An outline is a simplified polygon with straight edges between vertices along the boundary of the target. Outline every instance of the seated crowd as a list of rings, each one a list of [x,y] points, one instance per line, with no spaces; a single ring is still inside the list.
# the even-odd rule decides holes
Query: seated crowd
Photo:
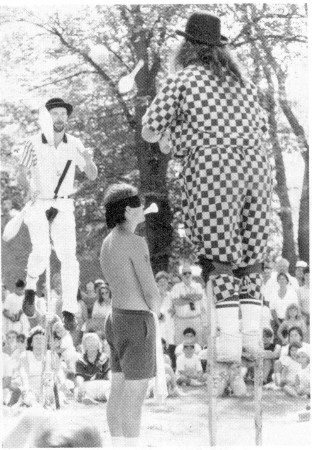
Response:
[[[265,389],[281,389],[290,397],[310,396],[310,361],[309,266],[300,260],[296,268],[296,276],[292,277],[288,272],[289,263],[283,258],[276,263],[274,272],[270,264],[265,264],[263,275],[262,342],[264,363],[263,382]],[[107,400],[110,389],[109,347],[105,339],[104,328],[105,319],[111,308],[111,290],[103,280],[89,281],[83,289],[79,289],[77,297],[78,302],[77,329],[71,332],[65,330],[61,320],[62,298],[60,277],[58,273],[52,278],[53,338],[53,369],[56,374],[60,402],[66,403],[70,397],[85,404],[96,404]],[[204,386],[207,381],[207,299],[201,278],[194,280],[191,265],[183,264],[180,275],[171,276],[165,271],[157,273],[155,278],[162,300],[159,319],[163,348],[166,377],[169,397],[183,395],[183,386]],[[21,280],[17,280],[14,293],[9,293],[2,286],[3,374],[3,403],[8,406],[19,405],[32,406],[40,403],[43,367],[46,349],[45,332],[46,294],[44,285],[42,294],[36,297],[36,311],[33,317],[26,317],[22,310],[25,283]],[[241,363],[216,363],[218,383],[217,395],[249,396],[247,385],[253,382],[255,357],[243,349]],[[153,397],[153,380],[151,380],[146,397]]]

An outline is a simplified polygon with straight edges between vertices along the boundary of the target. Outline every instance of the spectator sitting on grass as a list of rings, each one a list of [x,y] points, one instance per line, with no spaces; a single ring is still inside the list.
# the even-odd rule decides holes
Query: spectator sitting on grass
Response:
[[[9,355],[5,353],[2,353],[2,383],[3,403],[4,405],[13,406],[18,400],[21,394],[21,390],[12,383],[13,375],[13,364]]]
[[[287,345],[288,341],[287,336],[288,330],[295,326],[299,326],[305,335],[306,329],[305,322],[301,315],[299,306],[295,303],[291,303],[287,308],[285,314],[285,319],[279,327],[277,332],[277,336],[282,345]]]
[[[305,351],[300,348],[297,353],[297,360],[301,367],[298,374],[296,376],[295,386],[297,394],[301,396],[306,396],[310,399],[310,358],[309,354]]]
[[[176,357],[184,353],[183,352],[184,348],[184,344],[190,344],[194,345],[194,352],[197,356],[203,348],[196,342],[196,333],[194,329],[190,327],[187,327],[183,332],[184,341],[176,347],[175,352]]]
[[[273,331],[269,328],[263,328],[263,347],[264,351],[263,370],[263,384],[265,385],[273,381],[272,377],[274,370],[274,361],[279,358],[280,352],[280,347],[276,344],[273,343]]]
[[[5,340],[3,348],[3,352],[9,356],[11,357],[16,351],[17,349],[17,338],[18,334],[16,331],[12,330],[11,330],[7,332],[5,336]]]
[[[280,376],[282,369],[284,356],[288,356],[289,345],[295,342],[300,344],[300,348],[305,349],[309,354],[310,348],[309,344],[303,342],[303,335],[302,331],[300,327],[295,326],[288,330],[288,340],[289,344],[284,346],[277,346],[280,350],[280,354],[279,359],[274,362],[274,374],[273,378],[277,386],[279,386],[281,377]]]
[[[102,351],[102,347],[100,339],[97,333],[87,333],[83,336],[82,345],[82,354],[76,363],[76,379],[75,398],[80,402],[87,404],[95,404],[107,401],[110,388],[110,368],[108,356]]]
[[[297,396],[295,388],[296,377],[299,373],[300,365],[297,360],[297,353],[300,348],[300,343],[291,343],[289,347],[288,355],[283,357],[283,364],[280,379],[280,383],[277,376],[277,384],[282,387],[285,392],[291,396]]]
[[[74,381],[76,364],[79,354],[76,352],[70,332],[65,329],[63,323],[60,321],[58,321],[53,324],[52,330],[53,334],[53,342],[54,348],[59,357],[63,363],[63,368],[66,376],[69,380]],[[68,388],[71,389],[71,384],[68,384]]]
[[[197,386],[202,385],[204,381],[204,377],[201,363],[198,355],[195,354],[195,344],[183,343],[183,353],[177,357],[177,363],[176,374],[177,378],[176,381],[178,385],[190,385]]]

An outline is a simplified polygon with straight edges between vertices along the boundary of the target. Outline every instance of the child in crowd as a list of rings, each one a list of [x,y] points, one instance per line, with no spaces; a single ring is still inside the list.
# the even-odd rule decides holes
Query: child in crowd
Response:
[[[283,357],[282,364],[282,370],[280,376],[280,380],[278,374],[276,374],[276,384],[281,387],[286,393],[292,396],[296,396],[295,385],[296,377],[299,372],[300,365],[297,360],[297,353],[300,348],[300,344],[296,343],[293,343],[289,345],[288,355]]]
[[[183,343],[183,353],[177,357],[177,363],[176,374],[177,378],[176,380],[178,385],[184,385],[201,386],[204,382],[204,376],[201,363],[199,356],[195,354],[195,344],[189,343]]]
[[[96,404],[100,401],[104,402],[107,401],[110,389],[110,371],[109,358],[103,351],[101,341],[97,333],[93,332],[84,335],[82,342],[82,354],[76,363],[76,374],[75,383],[76,381],[75,396],[76,400],[85,404]]]
[[[69,331],[67,331],[61,321],[56,321],[52,328],[53,334],[53,338],[54,348],[56,352],[60,358],[65,364],[64,369],[66,376],[69,380],[73,381],[75,372],[76,362],[79,356],[75,349],[72,337]],[[68,384],[68,388],[70,389],[72,385]]]
[[[274,370],[274,361],[277,360],[280,354],[280,347],[273,342],[274,339],[273,332],[270,328],[263,328],[263,347],[264,351],[263,370],[263,384],[265,385],[273,381],[272,377]]]
[[[279,327],[277,331],[277,336],[282,345],[287,345],[288,341],[287,336],[290,329],[294,326],[300,327],[304,335],[306,333],[306,327],[305,322],[301,315],[299,306],[295,303],[291,303],[287,308],[285,314],[285,319]]]
[[[203,348],[196,342],[196,332],[193,328],[189,327],[183,331],[183,335],[184,339],[183,342],[176,347],[175,352],[176,357],[177,357],[182,354],[183,354],[184,348],[184,344],[189,344],[194,345],[194,352],[197,356]]]
[[[298,395],[308,396],[310,399],[310,357],[308,353],[302,349],[299,349],[297,353],[297,360],[301,367],[296,375],[295,388]]]

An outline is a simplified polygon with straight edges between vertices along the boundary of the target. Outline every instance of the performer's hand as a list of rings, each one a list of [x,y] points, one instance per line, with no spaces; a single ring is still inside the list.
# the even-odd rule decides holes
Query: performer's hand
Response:
[[[93,150],[90,148],[84,148],[83,151],[80,151],[86,162],[92,160],[93,158]]]
[[[165,154],[169,154],[171,150],[169,137],[169,133],[170,132],[166,131],[165,132],[162,136],[159,141],[159,145],[161,152]]]

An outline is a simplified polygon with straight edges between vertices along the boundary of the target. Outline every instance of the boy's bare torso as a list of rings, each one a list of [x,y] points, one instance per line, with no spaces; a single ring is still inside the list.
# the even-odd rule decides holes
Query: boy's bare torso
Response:
[[[100,261],[104,276],[106,280],[109,284],[112,292],[112,307],[117,308],[135,310],[147,310],[154,309],[154,304],[159,295],[157,289],[150,266],[147,246],[143,238],[131,233],[115,228],[104,240],[101,251]]]

